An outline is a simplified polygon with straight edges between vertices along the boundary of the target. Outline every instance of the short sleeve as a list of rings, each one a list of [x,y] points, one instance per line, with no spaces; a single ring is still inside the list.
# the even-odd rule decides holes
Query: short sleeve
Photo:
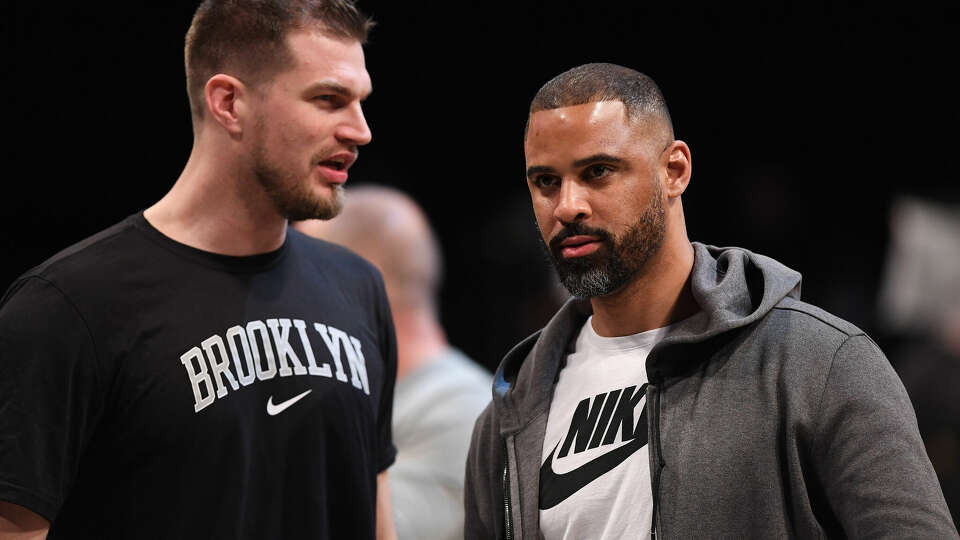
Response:
[[[377,428],[379,445],[377,460],[378,472],[382,472],[392,465],[395,460],[397,451],[393,442],[392,431],[392,418],[394,391],[397,373],[397,345],[392,316],[384,285],[381,277],[377,274],[378,300],[378,322],[380,329],[381,352],[384,363],[384,377],[377,418]]]
[[[59,509],[76,476],[79,460],[102,406],[97,360],[93,340],[86,324],[73,304],[56,286],[40,277],[26,277],[15,282],[0,301],[0,499],[23,506],[52,521]]]

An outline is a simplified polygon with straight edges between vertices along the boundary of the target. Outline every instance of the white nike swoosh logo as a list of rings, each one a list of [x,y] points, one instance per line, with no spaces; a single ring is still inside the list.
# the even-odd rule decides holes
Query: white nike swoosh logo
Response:
[[[267,405],[267,414],[273,416],[282,412],[313,391],[311,389],[278,404],[274,404],[272,400],[272,396],[269,397]]]

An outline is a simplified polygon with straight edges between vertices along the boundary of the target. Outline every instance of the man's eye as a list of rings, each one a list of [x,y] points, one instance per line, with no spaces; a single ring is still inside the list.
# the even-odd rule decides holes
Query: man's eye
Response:
[[[313,102],[314,101],[321,105],[328,106],[338,106],[340,102],[339,96],[332,94],[326,95],[319,95],[313,98]]]
[[[557,178],[552,176],[542,175],[534,178],[533,183],[538,187],[542,189],[556,186],[560,183]]]
[[[591,178],[595,178],[603,176],[610,172],[612,170],[609,166],[600,164],[596,164],[588,167],[585,172],[587,177]]]

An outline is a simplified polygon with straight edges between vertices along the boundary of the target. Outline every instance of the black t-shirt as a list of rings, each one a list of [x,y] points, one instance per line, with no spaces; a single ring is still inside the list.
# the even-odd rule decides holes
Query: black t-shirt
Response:
[[[395,456],[390,427],[396,360],[395,336],[380,274],[368,263],[345,249],[289,230],[284,245],[275,252],[249,257],[231,257],[201,251],[166,238],[138,214],[56,255],[12,284],[0,303],[0,498],[29,508],[52,521],[50,538],[375,538],[376,475],[391,464]]]

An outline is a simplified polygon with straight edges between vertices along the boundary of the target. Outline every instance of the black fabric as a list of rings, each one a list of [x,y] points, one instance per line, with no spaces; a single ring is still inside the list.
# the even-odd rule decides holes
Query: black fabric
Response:
[[[376,475],[392,464],[395,454],[389,429],[397,356],[394,333],[381,277],[370,264],[345,249],[290,231],[281,250],[252,257],[232,257],[203,252],[167,239],[138,214],[64,251],[17,279],[0,302],[0,499],[27,507],[52,521],[50,538],[375,538]],[[283,411],[268,414],[268,402]]]

